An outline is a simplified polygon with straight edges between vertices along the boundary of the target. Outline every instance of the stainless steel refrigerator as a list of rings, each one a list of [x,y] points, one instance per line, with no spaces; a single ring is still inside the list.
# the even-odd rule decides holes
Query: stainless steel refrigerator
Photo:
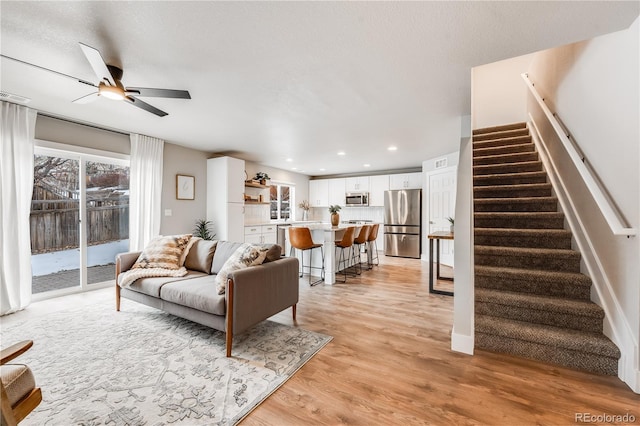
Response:
[[[409,189],[407,190],[393,190],[385,191],[385,197],[384,201],[385,209],[384,221],[385,255],[392,256],[414,258],[420,258],[421,248],[421,189]]]

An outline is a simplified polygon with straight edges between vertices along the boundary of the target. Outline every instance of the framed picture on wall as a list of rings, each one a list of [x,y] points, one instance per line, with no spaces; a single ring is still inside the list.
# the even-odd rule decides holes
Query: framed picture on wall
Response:
[[[195,200],[195,177],[193,176],[177,174],[176,177],[176,198],[179,200]]]

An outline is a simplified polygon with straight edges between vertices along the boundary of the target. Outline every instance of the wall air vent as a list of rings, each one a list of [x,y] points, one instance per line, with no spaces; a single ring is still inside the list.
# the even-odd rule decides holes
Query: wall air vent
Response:
[[[447,167],[447,159],[446,157],[444,158],[435,160],[435,167],[436,169],[443,168]]]
[[[31,99],[17,95],[9,93],[4,91],[0,91],[0,100],[4,100],[6,101],[25,104],[31,101]]]

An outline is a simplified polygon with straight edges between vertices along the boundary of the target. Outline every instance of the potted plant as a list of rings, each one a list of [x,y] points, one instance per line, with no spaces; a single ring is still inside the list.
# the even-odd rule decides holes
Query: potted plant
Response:
[[[339,213],[338,213],[341,209],[341,205],[332,205],[329,207],[329,211],[331,214],[331,225],[336,227],[339,223],[340,219]]]
[[[305,221],[308,219],[308,212],[310,208],[310,205],[308,201],[306,200],[304,200],[298,204],[298,207],[302,209],[303,211],[302,220]]]
[[[213,223],[210,221],[204,219],[200,219],[196,221],[196,223],[192,235],[195,237],[199,237],[205,240],[213,240],[216,235],[211,229]]]
[[[453,233],[454,231],[454,218],[452,217],[447,217],[447,219],[450,223],[450,232]]]
[[[257,172],[254,178],[254,180],[255,180],[259,181],[261,185],[265,185],[267,184],[267,180],[270,180],[270,178],[268,174],[264,172]]]

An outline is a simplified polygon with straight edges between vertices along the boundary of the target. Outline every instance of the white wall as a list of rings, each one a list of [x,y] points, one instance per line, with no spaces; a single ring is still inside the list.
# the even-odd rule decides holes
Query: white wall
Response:
[[[520,75],[527,71],[532,60],[533,55],[531,54],[472,68],[472,128],[474,129],[527,121],[526,106],[526,100],[527,92]]]
[[[589,162],[597,173],[631,227],[640,228],[640,147],[639,18],[630,29],[602,36],[588,41],[560,47],[535,54],[528,75],[553,112],[557,112],[574,136]],[[638,352],[638,337],[640,333],[640,238],[614,237],[604,223],[602,216],[588,195],[576,186],[572,196],[583,197],[577,200],[577,211],[605,275],[605,283],[613,294],[613,309],[620,309],[630,330],[634,347],[622,347],[623,356],[635,366],[634,378],[624,378],[636,392],[640,392],[640,356]],[[569,172],[569,165],[563,164],[560,172]],[[616,330],[619,335],[626,330]]]
[[[173,144],[165,143],[164,148],[162,200],[162,215],[160,233],[164,235],[189,233],[193,231],[196,220],[206,218],[207,174],[206,160],[209,156],[207,153]],[[195,176],[195,200],[176,200],[176,174]],[[165,216],[166,210],[171,210],[171,216]]]

